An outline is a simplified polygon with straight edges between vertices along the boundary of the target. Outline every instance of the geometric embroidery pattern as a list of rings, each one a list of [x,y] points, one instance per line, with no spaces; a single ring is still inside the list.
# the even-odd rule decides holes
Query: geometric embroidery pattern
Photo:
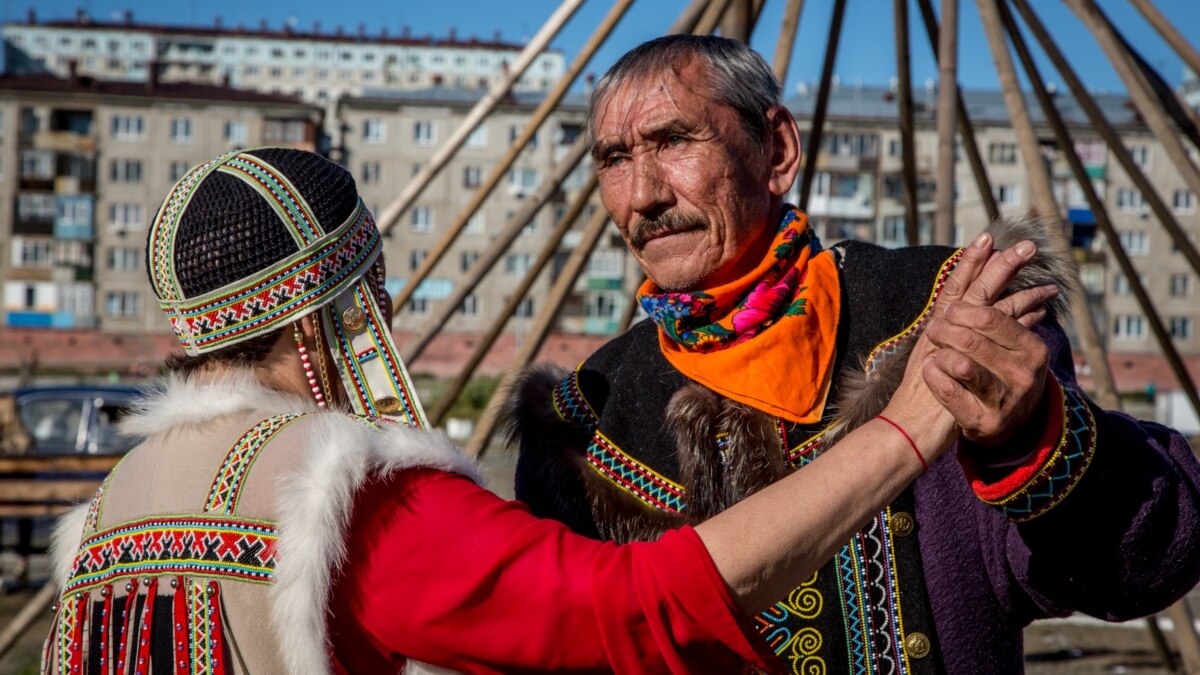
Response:
[[[943,263],[939,270],[929,297],[924,307],[915,320],[899,333],[877,345],[868,355],[865,361],[864,372],[869,380],[873,380],[875,371],[882,362],[895,353],[910,339],[920,334],[921,330],[930,317],[933,306],[945,285],[947,279],[963,255],[964,249],[959,249]]]
[[[224,672],[224,664],[219,660],[218,651],[222,643],[218,585],[201,579],[188,579],[187,586],[188,619],[190,623],[189,643],[191,675],[214,675]]]
[[[842,548],[835,557],[838,573],[838,583],[846,629],[847,647],[851,673],[909,673],[907,655],[903,647],[903,628],[900,613],[900,593],[895,572],[895,553],[889,523],[890,508],[876,514],[869,524],[857,533],[848,545]]]
[[[320,236],[316,219],[307,205],[287,178],[261,159],[249,154],[244,153],[231,158],[222,165],[219,171],[238,177],[263,195],[287,227],[300,248],[317,240]]]
[[[160,305],[169,318],[176,333],[191,355],[213,350],[247,337],[273,329],[292,316],[329,297],[335,296],[374,262],[381,247],[381,239],[368,210],[363,207],[360,199],[356,213],[340,228],[310,248],[265,270],[231,290],[223,289],[181,301],[162,301]]]
[[[563,378],[553,390],[553,406],[560,419],[578,424],[590,433],[598,426],[598,417],[582,393],[578,383],[578,368]],[[580,363],[579,368],[584,364]]]
[[[684,487],[666,478],[624,452],[598,430],[593,433],[592,440],[587,450],[586,457],[589,466],[648,505],[671,514],[679,514],[684,508]]]
[[[275,524],[265,521],[223,517],[161,516],[135,521],[109,529],[84,541],[75,559],[72,574],[63,591],[64,596],[126,578],[164,574],[234,579],[254,583],[273,583],[276,563],[277,535]]]
[[[1096,423],[1091,410],[1081,392],[1062,385],[1064,413],[1063,429],[1056,447],[1042,467],[1019,489],[1003,499],[985,502],[999,509],[1010,519],[1016,522],[1028,521],[1046,513],[1068,495],[1078,483],[1086,471],[1094,455],[1097,439]]]
[[[294,421],[309,413],[288,413],[269,418],[255,425],[241,437],[223,460],[211,486],[205,508],[205,512],[231,515],[235,512],[245,478],[260,452],[275,435]]]

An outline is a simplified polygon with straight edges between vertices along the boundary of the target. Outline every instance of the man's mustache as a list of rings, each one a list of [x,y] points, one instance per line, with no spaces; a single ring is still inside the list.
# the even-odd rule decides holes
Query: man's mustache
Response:
[[[698,214],[683,213],[670,209],[651,218],[644,217],[637,222],[631,231],[630,240],[631,248],[640,249],[651,239],[666,235],[700,229],[707,229],[708,225],[707,219]]]

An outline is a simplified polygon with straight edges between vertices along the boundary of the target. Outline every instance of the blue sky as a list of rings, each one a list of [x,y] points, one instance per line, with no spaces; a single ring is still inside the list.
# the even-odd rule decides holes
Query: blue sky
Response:
[[[0,0],[0,20],[23,20],[27,9],[35,5],[40,19],[67,19],[81,6],[97,19],[113,18],[130,8],[137,21],[210,25],[218,15],[226,26],[257,27],[264,17],[273,29],[290,20],[306,31],[317,20],[327,32],[339,25],[354,33],[362,23],[371,34],[386,26],[394,36],[407,24],[415,35],[445,36],[452,26],[460,37],[491,37],[497,29],[505,40],[520,41],[534,35],[559,4],[558,0],[396,0],[371,2],[314,0],[260,0],[253,2],[207,4],[156,0]],[[843,84],[886,84],[895,72],[891,3],[887,0],[849,0],[836,71]],[[1097,45],[1073,14],[1059,0],[1030,0],[1085,81],[1096,91],[1123,91],[1122,85]],[[687,0],[638,0],[586,70],[600,74],[624,51],[647,39],[660,35],[686,5]],[[815,82],[819,76],[833,0],[806,0],[786,91],[794,93],[799,82]],[[1101,6],[1147,59],[1175,86],[1182,80],[1182,63],[1126,0],[1098,0]],[[973,0],[960,0],[960,81],[969,88],[999,88]],[[588,0],[552,44],[571,59],[612,6],[611,0]],[[1156,0],[1155,4],[1200,49],[1200,0]],[[936,77],[936,66],[927,46],[916,5],[912,1],[912,75],[916,88]],[[751,41],[768,59],[772,57],[785,0],[769,0]],[[1043,75],[1051,82],[1059,80],[1043,63]]]

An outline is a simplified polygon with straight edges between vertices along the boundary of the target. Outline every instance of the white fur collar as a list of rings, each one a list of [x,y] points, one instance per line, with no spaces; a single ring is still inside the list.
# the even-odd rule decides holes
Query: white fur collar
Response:
[[[121,432],[132,436],[149,437],[182,425],[199,425],[227,415],[258,410],[273,413],[319,410],[313,401],[266,388],[250,374],[242,371],[234,371],[222,377],[208,380],[176,375],[167,375],[151,388],[149,393],[135,404],[132,412],[121,423]]]

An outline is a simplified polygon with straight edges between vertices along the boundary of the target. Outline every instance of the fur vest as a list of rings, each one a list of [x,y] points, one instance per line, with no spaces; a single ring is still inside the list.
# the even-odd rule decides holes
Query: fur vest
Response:
[[[88,656],[128,662],[143,654],[166,673],[178,664],[171,654],[187,647],[192,663],[228,662],[218,673],[330,673],[326,620],[331,580],[345,561],[344,540],[356,491],[369,476],[422,466],[478,477],[472,463],[442,435],[320,410],[309,401],[266,390],[246,375],[207,384],[171,377],[123,423],[123,432],[145,439],[108,476],[94,501],[62,517],[51,542],[56,581],[65,591],[48,645],[45,672],[57,672],[55,663],[87,644]],[[440,672],[410,661],[405,673]],[[151,645],[139,652],[137,636],[151,635]],[[195,538],[213,544],[187,550]],[[119,544],[116,557],[106,557],[114,541]],[[183,554],[164,554],[172,546]]]

